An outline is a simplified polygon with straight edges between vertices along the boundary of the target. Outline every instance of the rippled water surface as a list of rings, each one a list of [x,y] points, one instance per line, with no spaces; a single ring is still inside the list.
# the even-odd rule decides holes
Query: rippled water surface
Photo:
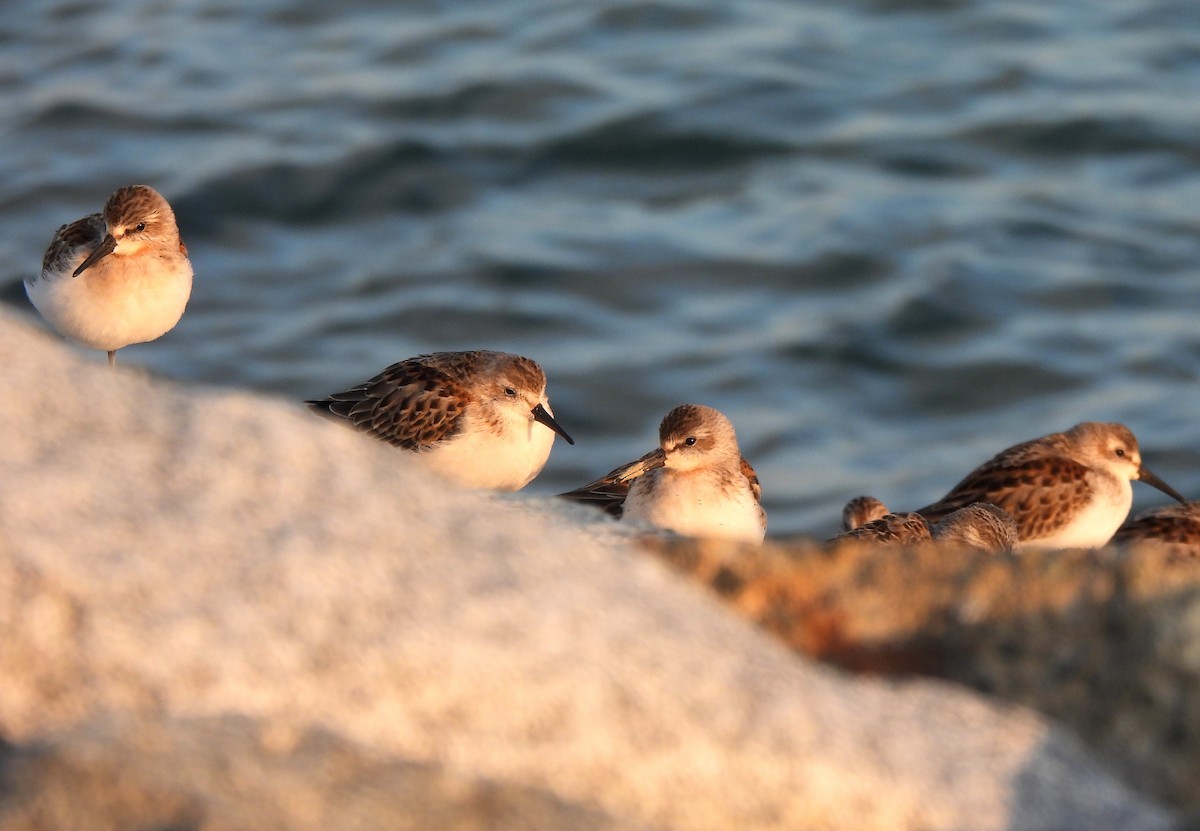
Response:
[[[844,500],[863,491],[906,509],[936,498],[973,466],[1004,446],[1085,420],[1124,420],[1140,435],[1149,466],[1187,495],[1200,498],[1200,107],[1200,5],[1193,0],[749,2],[284,2],[11,0],[0,7],[0,106],[5,114],[0,162],[0,287],[6,300],[29,310],[21,288],[59,224],[96,210],[119,184],[152,183],[175,205],[198,277],[184,321],[159,342],[127,349],[123,359],[180,378],[310,398],[363,380],[397,359],[432,350],[489,347],[530,355],[546,367],[555,411],[579,445],[559,445],[532,490],[545,494],[577,485],[653,447],[659,418],[679,402],[709,403],[728,413],[762,479],[773,534],[833,534]],[[1138,485],[1138,509],[1166,499]]]

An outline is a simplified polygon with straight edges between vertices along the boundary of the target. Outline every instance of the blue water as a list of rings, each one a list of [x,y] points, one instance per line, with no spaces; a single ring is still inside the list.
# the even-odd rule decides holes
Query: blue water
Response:
[[[162,340],[123,351],[123,360],[177,378],[304,398],[343,389],[401,358],[435,349],[497,348],[533,356],[547,369],[555,412],[579,445],[559,445],[531,491],[545,494],[575,486],[653,447],[658,420],[675,404],[694,400],[726,411],[762,480],[773,534],[833,534],[845,499],[865,491],[905,509],[937,498],[973,466],[1004,446],[1086,420],[1123,420],[1141,437],[1148,465],[1185,494],[1200,498],[1200,106],[1200,5],[1191,0],[910,0],[707,2],[306,2],[9,0],[0,9],[0,222],[0,295],[26,309],[22,286],[59,224],[96,210],[119,184],[152,183],[175,205],[198,277],[183,322]],[[1137,509],[1167,498],[1138,485]]]

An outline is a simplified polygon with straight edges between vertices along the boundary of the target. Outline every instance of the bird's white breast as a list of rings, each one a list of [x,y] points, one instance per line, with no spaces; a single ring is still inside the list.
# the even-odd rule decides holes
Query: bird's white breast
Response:
[[[26,285],[27,294],[41,315],[62,335],[87,347],[104,350],[115,350],[131,344],[154,340],[175,326],[184,312],[192,287],[192,268],[187,258],[145,260],[111,255],[78,276],[48,274]]]
[[[435,447],[415,454],[419,462],[445,478],[467,487],[509,491],[519,490],[529,483],[544,468],[556,435],[543,424],[527,419],[522,422],[505,422],[500,433],[495,432],[490,424],[468,417],[463,432]]]
[[[1109,475],[1099,475],[1095,477],[1090,501],[1074,515],[1068,523],[1048,537],[1021,542],[1017,548],[1098,548],[1107,544],[1120,526],[1127,518],[1132,505],[1132,489],[1130,480]]]
[[[661,468],[635,480],[626,499],[623,517],[626,521],[646,523],[692,537],[717,538],[761,542],[765,535],[761,509],[747,485],[730,487],[723,479],[705,475],[705,471],[679,473],[666,468]]]

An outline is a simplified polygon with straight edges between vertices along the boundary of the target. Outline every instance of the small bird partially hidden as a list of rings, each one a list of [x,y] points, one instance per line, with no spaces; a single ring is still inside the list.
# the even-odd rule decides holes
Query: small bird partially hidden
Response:
[[[753,467],[741,456],[733,426],[728,418],[714,408],[689,403],[672,409],[659,425],[659,448],[579,488],[560,495],[566,498],[595,505],[626,522],[641,522],[688,536],[762,542],[766,532],[766,515],[761,505],[761,486]]]
[[[179,233],[173,209],[157,191],[145,185],[124,186],[111,195],[101,213],[89,215],[59,228],[43,258],[41,275],[25,279],[26,294],[45,320],[63,336],[82,345],[107,351],[109,366],[115,366],[115,351],[127,345],[155,340],[178,324],[191,294],[193,270]]]
[[[506,491],[523,489],[543,468],[557,434],[570,444],[575,442],[554,418],[546,395],[546,377],[539,364],[527,358],[502,352],[480,350],[425,354],[393,364],[369,380],[346,391],[306,402],[312,410],[413,454],[412,458],[445,478],[468,487]]]
[[[909,512],[892,513],[886,512],[881,515],[875,516],[843,532],[828,542],[836,542],[851,540],[867,543],[885,545],[907,546],[930,542],[932,538],[931,526],[920,514]]]
[[[848,532],[891,513],[881,500],[867,495],[861,495],[848,501],[843,509],[842,520],[842,530]]]
[[[1141,548],[1156,548],[1173,557],[1193,559],[1200,558],[1200,502],[1193,501],[1180,505],[1169,505],[1144,512],[1124,523],[1112,539],[1114,543]]]
[[[872,497],[857,497],[848,503],[843,513],[845,525],[860,518],[865,520],[834,538],[831,542],[850,540],[883,545],[908,546],[931,542],[943,543],[955,547],[967,547],[987,553],[1001,553],[1013,551],[1019,543],[1018,527],[1012,517],[1004,510],[990,503],[980,502],[955,510],[939,521],[931,523],[916,512],[890,513],[881,501]]]
[[[937,521],[953,511],[976,502],[990,502],[1002,508],[1016,521],[1020,535],[1019,547],[1074,548],[1093,548],[1105,545],[1128,516],[1132,503],[1131,480],[1143,481],[1183,503],[1183,497],[1143,466],[1137,441],[1127,426],[1114,423],[1084,422],[1062,432],[1034,439],[1008,448],[971,472],[942,499],[917,511],[929,521]]]

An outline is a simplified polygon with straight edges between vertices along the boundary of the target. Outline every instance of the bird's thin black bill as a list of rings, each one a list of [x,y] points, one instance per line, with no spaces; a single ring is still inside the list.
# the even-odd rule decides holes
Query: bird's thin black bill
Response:
[[[1182,503],[1186,504],[1187,500],[1170,486],[1146,468],[1142,467],[1139,471],[1139,480],[1148,484]]]
[[[112,253],[116,246],[115,238],[111,234],[107,234],[103,239],[100,244],[77,268],[73,273],[72,277],[78,277],[81,273],[104,257]]]
[[[533,408],[532,413],[535,421],[543,424],[560,436],[571,445],[576,444],[570,436],[556,421],[550,413],[545,409],[543,405],[539,404]]]

